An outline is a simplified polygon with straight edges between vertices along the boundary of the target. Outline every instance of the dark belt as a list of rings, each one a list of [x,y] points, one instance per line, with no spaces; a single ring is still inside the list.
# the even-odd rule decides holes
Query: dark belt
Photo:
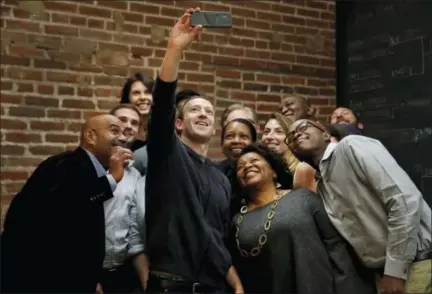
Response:
[[[102,271],[106,273],[111,273],[119,271],[125,269],[127,265],[126,264],[122,264],[124,265],[121,265],[109,268],[102,268]]]
[[[149,280],[148,284],[150,289],[147,291],[161,291],[170,293],[171,292],[196,293],[213,293],[219,291],[216,288],[196,282],[192,282],[176,280],[171,279],[164,277],[159,277],[158,275],[150,274]],[[151,289],[155,286],[160,289]]]
[[[426,249],[428,250],[418,251],[413,262],[418,262],[426,260],[432,259],[432,249]]]

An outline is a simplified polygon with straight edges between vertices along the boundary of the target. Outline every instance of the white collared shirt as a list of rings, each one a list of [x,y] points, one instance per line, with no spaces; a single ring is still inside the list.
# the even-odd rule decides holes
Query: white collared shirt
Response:
[[[117,184],[117,188],[114,192],[114,197],[104,202],[106,231],[105,242],[105,258],[103,264],[103,268],[111,268],[122,265],[128,257],[135,255],[144,251],[144,247],[143,236],[145,236],[144,216],[145,212],[145,177],[141,177],[140,173],[130,165],[125,169],[123,179]]]

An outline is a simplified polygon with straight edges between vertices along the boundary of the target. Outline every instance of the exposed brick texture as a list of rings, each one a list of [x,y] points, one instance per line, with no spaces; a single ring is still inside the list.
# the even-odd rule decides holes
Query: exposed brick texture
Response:
[[[105,112],[119,102],[119,91],[126,77],[140,70],[155,76],[162,61],[170,28],[186,7],[200,6],[203,10],[220,10],[233,12],[233,29],[206,29],[195,44],[185,52],[180,74],[180,87],[195,89],[213,99],[219,115],[224,108],[235,101],[249,105],[257,111],[261,124],[270,111],[275,111],[283,93],[297,93],[309,96],[317,108],[319,118],[328,115],[335,102],[334,13],[334,1],[285,0],[281,1],[176,1],[170,0],[132,1],[25,1],[1,0],[1,200],[3,217],[10,201],[39,162],[51,154],[77,147],[80,123],[86,118],[97,113]],[[212,144],[211,157],[220,156],[218,134]]]

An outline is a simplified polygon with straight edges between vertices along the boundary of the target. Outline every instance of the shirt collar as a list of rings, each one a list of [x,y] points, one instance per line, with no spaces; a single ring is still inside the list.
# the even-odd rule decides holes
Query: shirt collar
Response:
[[[92,153],[85,149],[86,148],[81,147],[87,154],[89,157],[97,173],[98,177],[102,177],[103,176],[107,173],[105,169],[96,157]]]
[[[213,165],[213,163],[207,158],[206,157],[199,154],[190,147],[183,143],[189,155],[195,160],[202,164]]]
[[[328,160],[331,156],[333,152],[337,145],[337,143],[336,143],[332,142],[334,143],[329,143],[325,151],[320,163]]]
[[[318,179],[322,179],[326,174],[327,169],[329,165],[329,162],[334,151],[337,145],[337,143],[329,143],[325,150],[322,158],[319,164],[319,168],[317,172],[316,176]]]

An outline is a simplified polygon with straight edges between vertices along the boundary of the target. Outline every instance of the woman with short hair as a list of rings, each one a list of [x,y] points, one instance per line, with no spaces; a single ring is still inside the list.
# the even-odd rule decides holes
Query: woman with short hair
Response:
[[[235,169],[236,163],[244,147],[257,141],[257,132],[254,125],[249,119],[237,118],[228,122],[223,126],[221,134],[221,143],[222,151],[226,158],[226,159],[216,164],[217,168],[225,174],[231,183],[232,199],[230,207],[232,214],[237,213],[240,207],[243,197],[240,193],[238,187]]]
[[[369,294],[374,292],[374,286],[359,276],[354,265],[354,260],[348,249],[348,245],[331,224],[321,200],[315,193],[303,188],[282,192],[277,189],[278,183],[292,183],[292,175],[287,171],[283,158],[265,146],[252,144],[244,148],[237,162],[236,171],[240,187],[247,200],[233,220],[233,231],[231,237],[231,253],[233,257],[233,263],[238,272],[246,293],[290,293],[313,294],[319,293],[328,294]]]

